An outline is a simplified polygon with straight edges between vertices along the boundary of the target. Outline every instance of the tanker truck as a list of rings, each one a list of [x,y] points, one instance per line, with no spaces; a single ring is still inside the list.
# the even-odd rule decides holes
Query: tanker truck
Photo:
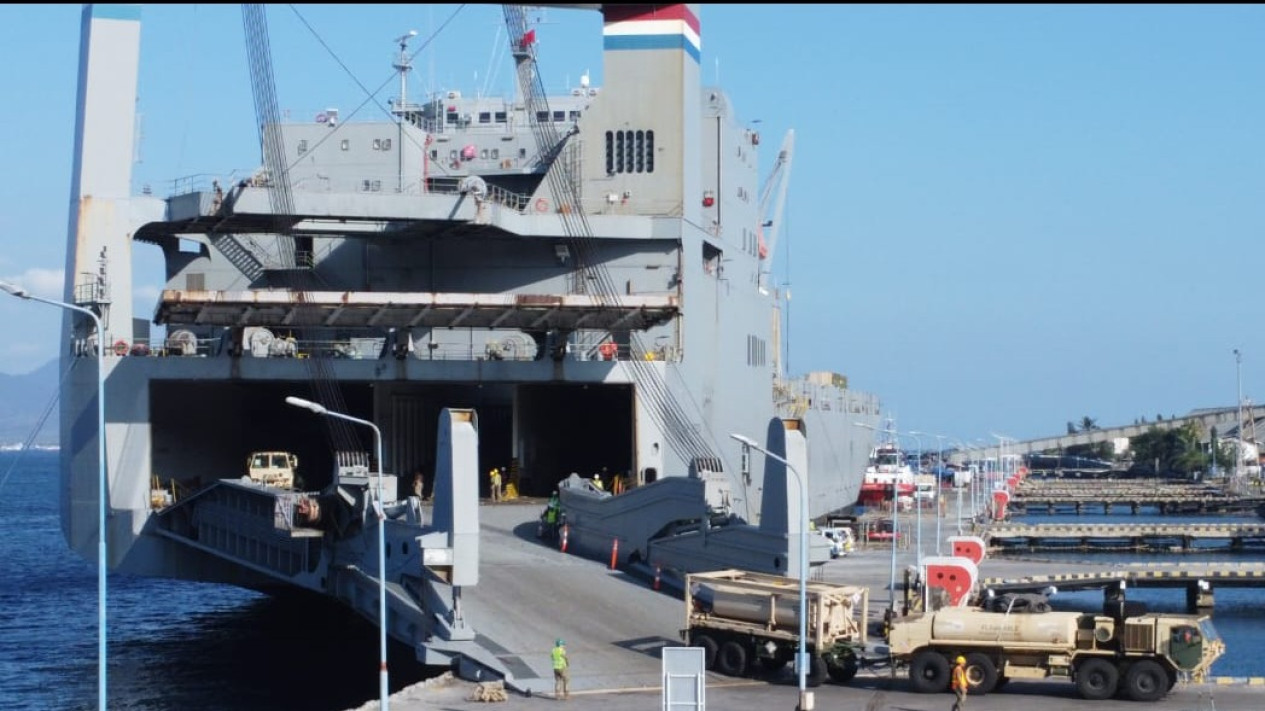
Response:
[[[679,632],[688,645],[703,648],[706,668],[730,676],[745,676],[759,670],[777,672],[795,657],[799,643],[799,580],[768,574],[733,569],[688,574],[685,581],[686,628]],[[806,588],[807,609],[805,651],[810,660],[805,679],[808,686],[819,686],[826,677],[844,684],[856,675],[866,642],[866,622],[868,618],[868,588],[809,581]]]
[[[1021,613],[1012,609],[948,608],[893,620],[888,637],[893,664],[907,667],[912,688],[917,692],[936,693],[948,689],[951,669],[957,656],[964,656],[970,694],[984,694],[999,688],[1012,678],[1040,679],[1057,676],[1073,681],[1083,699],[1102,700],[1119,694],[1137,701],[1156,701],[1168,693],[1180,677],[1202,680],[1213,663],[1226,649],[1209,616],[1147,613],[1139,603],[1104,604],[1104,614],[1052,610],[1046,605],[1027,605]]]

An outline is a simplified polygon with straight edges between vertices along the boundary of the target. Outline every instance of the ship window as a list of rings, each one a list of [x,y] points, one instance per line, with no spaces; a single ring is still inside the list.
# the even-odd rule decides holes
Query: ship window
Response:
[[[577,110],[573,110],[569,112],[569,120],[573,121],[577,121],[580,117],[581,112]]]
[[[382,150],[387,151],[391,150],[392,146],[392,139],[388,138],[384,138],[386,139],[382,139]]]
[[[381,180],[373,180],[371,184],[371,188],[373,192],[377,192],[381,190]]]
[[[498,159],[499,157],[499,150],[498,148],[495,148],[491,149],[490,154],[492,159]]]
[[[624,149],[626,132],[620,131],[616,133],[615,148],[615,173],[625,173],[624,159],[625,153]]]
[[[526,158],[527,154],[527,152],[526,148],[520,148],[519,151],[519,157],[522,158]]]
[[[342,151],[349,151],[349,139],[342,139],[340,143],[340,147]]]
[[[561,110],[557,110],[553,112],[553,122],[561,122],[565,121],[566,117],[566,112]]]
[[[646,148],[645,155],[646,167],[645,172],[650,173],[654,171],[654,130],[646,130]]]
[[[495,113],[495,119],[496,123],[503,124],[507,122],[507,113],[503,111],[499,111]]]
[[[645,131],[635,131],[635,149],[634,153],[635,159],[635,172],[640,173],[644,172],[644,157],[645,135]]]
[[[436,149],[431,149],[430,153],[430,157],[432,160],[437,159],[437,153],[438,153]]]
[[[489,153],[488,149],[485,148],[480,151],[480,158],[485,160],[489,158]]]
[[[448,123],[455,124],[459,123],[459,115],[456,111],[451,111],[446,113],[446,120]]]
[[[299,155],[303,155],[307,152],[308,148],[308,143],[306,139],[299,141],[297,147],[297,151]]]
[[[550,115],[548,111],[536,111],[536,118],[537,122],[549,122],[549,115]]]
[[[491,123],[491,112],[479,112],[479,124],[486,124]]]
[[[382,150],[382,144],[380,139],[376,138],[372,140],[372,150]]]
[[[455,149],[451,150],[449,156],[450,160],[454,161],[458,161],[458,151]]]

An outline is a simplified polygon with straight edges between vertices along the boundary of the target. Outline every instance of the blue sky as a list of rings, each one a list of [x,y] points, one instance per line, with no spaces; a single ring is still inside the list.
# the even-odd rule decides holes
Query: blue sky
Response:
[[[898,427],[972,441],[995,433],[1022,439],[1061,433],[1067,421],[1089,416],[1108,426],[1235,403],[1240,371],[1243,395],[1259,403],[1265,362],[1258,269],[1265,249],[1265,5],[1026,5],[704,5],[701,10],[703,78],[723,85],[744,121],[759,121],[767,169],[787,128],[796,130],[796,146],[786,218],[775,256],[776,274],[791,287],[789,364],[792,371],[833,370],[847,374],[853,387],[877,393]],[[508,94],[513,88],[499,5],[274,6],[268,13],[280,105],[296,119],[336,106],[347,116],[392,76],[393,38],[415,28],[414,50],[435,31],[437,38],[419,57],[408,89],[414,98],[433,88]],[[0,143],[0,277],[59,299],[66,237],[80,9],[77,5],[2,5],[0,47],[7,115]],[[250,170],[259,160],[239,5],[147,5],[142,12],[141,145],[134,180],[162,195],[175,177]],[[587,70],[601,86],[601,21],[596,12],[539,10],[540,63],[549,91],[567,90]],[[0,373],[25,373],[57,355],[60,312],[52,307],[0,297],[0,314],[10,336],[0,346]],[[161,283],[156,253],[138,247],[138,313],[149,313]],[[398,92],[393,80],[377,96],[379,106]],[[383,118],[370,104],[356,118]]]

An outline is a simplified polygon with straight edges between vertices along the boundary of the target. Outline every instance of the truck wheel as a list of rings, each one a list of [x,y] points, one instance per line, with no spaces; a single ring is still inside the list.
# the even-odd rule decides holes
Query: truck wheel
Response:
[[[854,654],[843,654],[835,657],[836,665],[828,665],[828,673],[833,682],[845,684],[852,680],[856,675],[859,669],[859,662],[857,658]]]
[[[779,651],[772,656],[764,657],[759,658],[759,663],[764,671],[770,674],[776,673],[785,667],[791,660],[791,656]]]
[[[1125,687],[1130,698],[1136,701],[1152,702],[1161,698],[1167,693],[1168,687],[1167,671],[1157,662],[1150,659],[1142,659],[1132,664],[1125,677]]]
[[[972,652],[966,656],[966,662],[965,669],[967,678],[970,685],[969,690],[970,694],[984,695],[992,691],[996,685],[998,677],[998,671],[990,656],[981,652]]]
[[[945,656],[933,650],[923,650],[914,655],[912,660],[909,673],[911,684],[915,691],[921,693],[940,693],[948,688],[950,677],[950,668],[948,660]]]
[[[729,676],[742,677],[746,674],[748,656],[747,651],[743,644],[735,640],[728,640],[721,645],[715,659],[716,671]]]
[[[1101,658],[1095,657],[1086,660],[1077,666],[1075,672],[1075,680],[1078,691],[1082,697],[1088,700],[1103,700],[1109,698],[1115,693],[1119,679],[1117,668],[1110,662]]]
[[[710,635],[704,634],[696,634],[691,636],[691,645],[704,649],[704,660],[706,669],[710,670],[715,669],[718,646],[716,642]]]
[[[810,687],[816,687],[821,685],[828,675],[828,666],[825,660],[819,655],[810,655],[810,661],[806,676],[806,685]]]

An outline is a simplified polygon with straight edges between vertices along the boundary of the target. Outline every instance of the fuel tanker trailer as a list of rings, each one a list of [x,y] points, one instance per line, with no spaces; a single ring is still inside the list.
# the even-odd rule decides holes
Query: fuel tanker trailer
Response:
[[[1062,677],[1073,681],[1083,699],[1108,699],[1119,692],[1136,701],[1155,701],[1166,695],[1180,678],[1201,679],[1226,649],[1209,616],[1147,613],[1137,602],[1126,605],[1104,605],[1104,614],[1050,610],[1048,605],[1027,606],[1022,613],[1011,609],[947,608],[893,620],[888,639],[894,665],[907,666],[912,689],[928,694],[947,690],[954,659],[964,657],[971,694],[984,694],[999,688],[1012,678]]]
[[[688,645],[703,648],[707,668],[731,676],[744,676],[754,671],[757,663],[767,672],[783,668],[797,654],[799,641],[799,580],[768,574],[732,569],[686,575],[685,593],[686,625],[680,634]],[[810,660],[805,679],[808,685],[817,686],[827,677],[844,684],[856,675],[866,643],[866,622],[868,618],[869,588],[811,581],[806,586],[807,609],[805,651]]]

